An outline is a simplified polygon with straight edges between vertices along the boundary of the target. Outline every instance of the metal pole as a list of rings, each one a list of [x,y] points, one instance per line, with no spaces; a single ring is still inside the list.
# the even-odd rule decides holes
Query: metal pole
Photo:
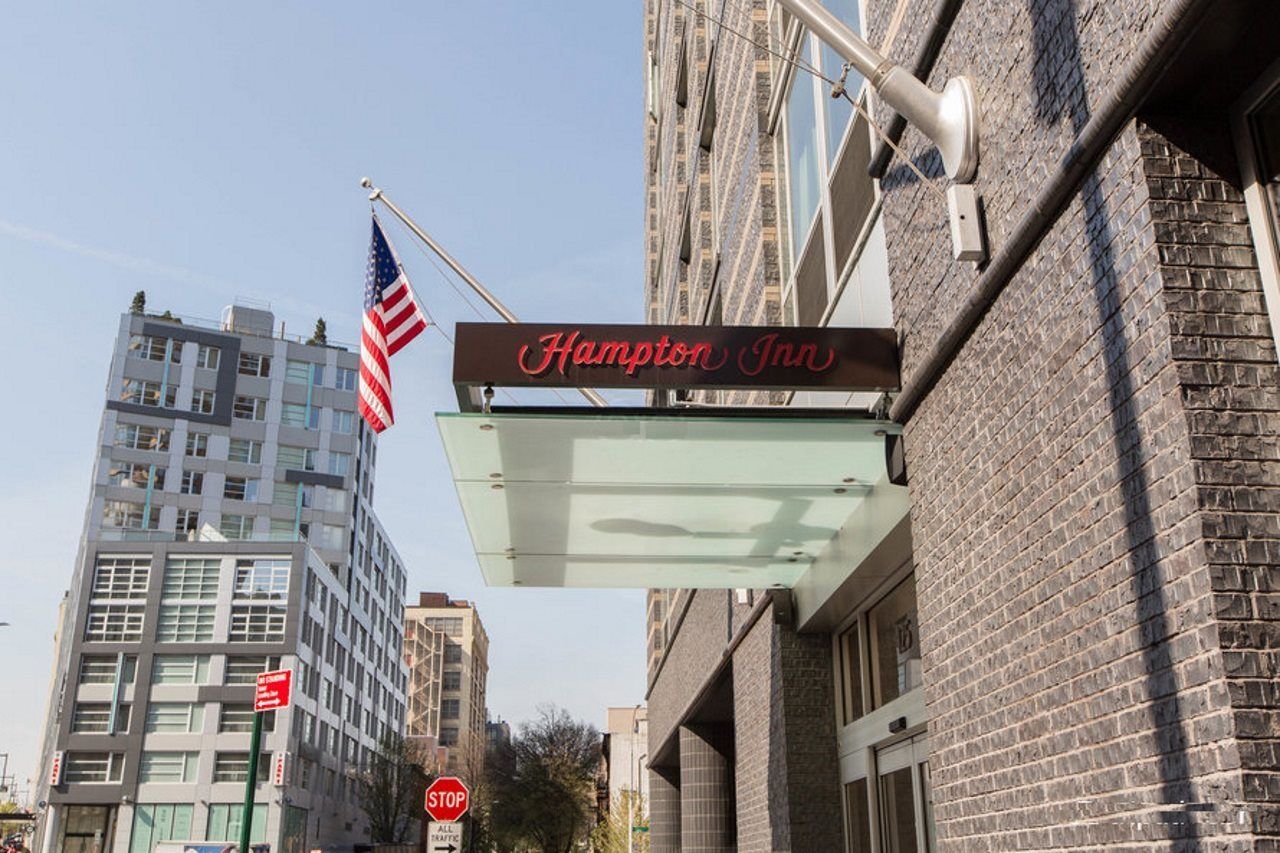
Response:
[[[259,760],[259,754],[262,726],[263,712],[255,712],[251,737],[244,803],[242,812],[239,843],[239,853],[249,853],[251,826],[257,779]]]
[[[370,201],[380,201],[459,276],[496,312],[508,323],[516,324],[520,322],[516,316],[442,247],[413,221],[378,188],[373,186],[371,179],[366,177],[361,179],[361,186],[371,190],[369,197]],[[579,388],[578,391],[595,407],[608,407],[607,401],[593,389]]]
[[[946,83],[941,93],[935,92],[903,68],[886,59],[817,0],[777,0],[780,4],[863,75],[886,103],[923,132],[938,146],[947,176],[960,183],[972,182],[978,163],[977,109],[971,85],[965,77],[954,77]]]

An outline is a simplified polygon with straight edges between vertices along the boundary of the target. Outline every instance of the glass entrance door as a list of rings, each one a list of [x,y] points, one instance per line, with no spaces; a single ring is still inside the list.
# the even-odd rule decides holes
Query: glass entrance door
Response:
[[[881,850],[885,853],[925,853],[933,849],[933,834],[927,739],[923,735],[877,750],[876,762]]]

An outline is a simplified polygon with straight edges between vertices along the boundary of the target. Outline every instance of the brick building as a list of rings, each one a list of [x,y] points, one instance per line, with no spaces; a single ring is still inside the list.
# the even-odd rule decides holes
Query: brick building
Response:
[[[649,748],[653,850],[967,850],[1156,847],[1246,849],[1280,833],[1277,565],[1280,561],[1280,394],[1277,377],[1280,187],[1280,19],[1271,3],[1186,0],[830,0],[827,8],[935,89],[961,73],[973,82],[981,117],[981,160],[975,183],[984,204],[988,260],[978,265],[952,260],[941,160],[927,138],[900,123],[852,72],[846,84],[925,176],[921,181],[827,85],[776,57],[791,50],[833,78],[841,61],[771,0],[692,0],[646,0],[646,295],[650,323],[893,326],[900,342],[902,390],[893,396],[684,392],[664,404],[745,403],[842,407],[858,417],[879,406],[902,426],[907,488],[876,484],[892,522],[871,542],[846,525],[791,590],[659,590],[650,595]]]

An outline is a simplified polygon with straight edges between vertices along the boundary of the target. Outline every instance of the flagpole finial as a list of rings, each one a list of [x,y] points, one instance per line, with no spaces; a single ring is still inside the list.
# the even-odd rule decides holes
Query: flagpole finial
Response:
[[[369,196],[370,201],[376,201],[381,195],[381,190],[378,188],[373,186],[371,179],[367,177],[361,177],[360,184],[362,187],[372,189],[372,191]]]

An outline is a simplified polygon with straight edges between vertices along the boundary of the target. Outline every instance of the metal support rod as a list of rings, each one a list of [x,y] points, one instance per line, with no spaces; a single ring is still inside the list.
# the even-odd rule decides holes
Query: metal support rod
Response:
[[[520,322],[516,316],[442,247],[413,221],[378,188],[373,186],[371,179],[366,177],[361,179],[361,186],[371,190],[369,197],[370,201],[380,201],[414,234],[420,239],[458,275],[497,313],[508,323],[516,324]],[[581,388],[577,390],[595,407],[607,407],[608,403],[601,395],[592,389]]]
[[[250,743],[250,749],[248,759],[248,771],[239,838],[239,853],[249,853],[249,849],[251,834],[251,827],[259,763],[259,753],[262,729],[263,712],[254,712],[254,719]]]
[[[978,163],[977,109],[971,85],[966,77],[954,77],[946,83],[941,93],[934,92],[905,69],[889,61],[816,0],[777,0],[780,4],[863,75],[886,103],[919,129],[937,145],[948,177],[959,183],[972,182]]]

